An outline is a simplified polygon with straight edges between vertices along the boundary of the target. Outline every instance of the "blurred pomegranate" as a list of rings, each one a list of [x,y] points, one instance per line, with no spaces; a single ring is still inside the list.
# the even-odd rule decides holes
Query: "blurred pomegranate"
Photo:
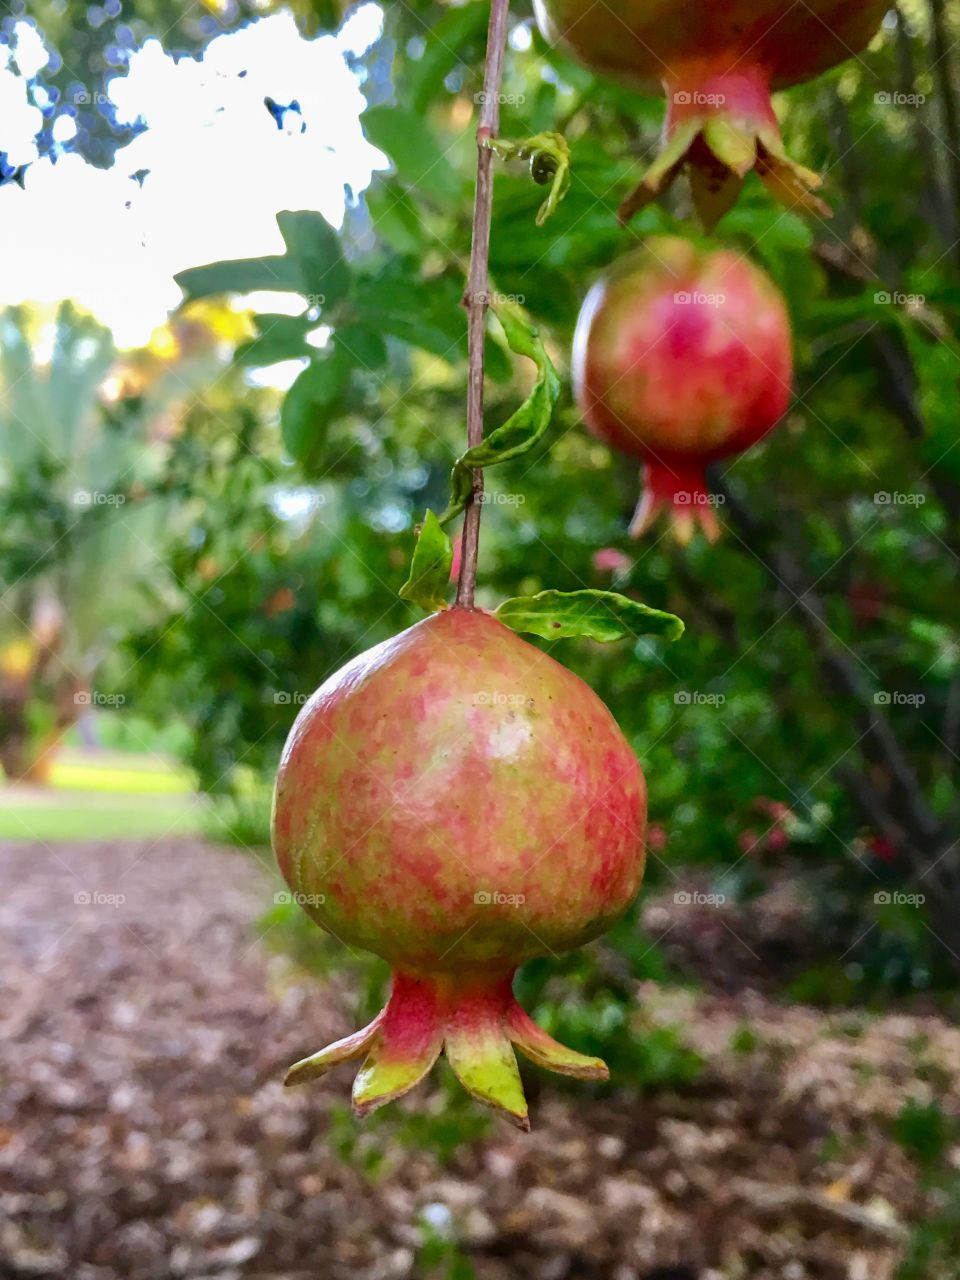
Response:
[[[676,532],[685,541],[698,524],[711,539],[720,532],[704,472],[709,463],[748,449],[777,425],[790,401],[792,374],[791,331],[784,301],[768,277],[746,259],[729,251],[705,251],[678,237],[654,237],[639,252],[621,261],[610,275],[594,286],[583,305],[574,339],[573,370],[576,399],[589,429],[610,445],[643,461],[644,492],[630,531],[637,537],[644,532],[662,509],[670,512]]]

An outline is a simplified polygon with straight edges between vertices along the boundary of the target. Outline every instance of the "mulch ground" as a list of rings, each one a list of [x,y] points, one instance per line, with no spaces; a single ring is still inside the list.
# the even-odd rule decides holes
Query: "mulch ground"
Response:
[[[352,993],[339,985],[324,987],[265,946],[256,927],[277,886],[252,858],[195,841],[9,846],[0,849],[0,1277],[62,1277],[66,1280],[363,1280],[471,1274],[423,1268],[424,1231],[454,1240],[481,1280],[892,1280],[909,1226],[928,1209],[917,1170],[887,1132],[907,1095],[960,1111],[960,1033],[938,1016],[827,1014],[777,1003],[759,990],[696,993],[643,986],[637,993],[645,1018],[675,1024],[709,1064],[704,1079],[683,1094],[593,1096],[587,1088],[557,1091],[533,1070],[534,1132],[527,1137],[499,1123],[447,1159],[400,1142],[387,1125],[343,1146],[343,1114],[352,1075],[349,1067],[306,1089],[284,1090],[280,1080],[288,1063],[356,1026]],[[446,1095],[432,1082],[401,1106],[400,1115],[439,1115]],[[733,1052],[730,1041],[746,1022],[755,1032],[745,1052]]]

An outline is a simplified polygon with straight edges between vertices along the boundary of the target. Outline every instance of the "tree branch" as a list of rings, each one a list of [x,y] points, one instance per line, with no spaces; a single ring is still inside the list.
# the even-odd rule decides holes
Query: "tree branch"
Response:
[[[821,667],[833,686],[856,705],[863,753],[870,762],[881,767],[890,781],[886,804],[898,814],[919,850],[929,855],[941,845],[944,835],[940,822],[925,802],[917,777],[881,709],[875,704],[872,690],[853,659],[836,640],[827,620],[824,603],[808,582],[800,564],[791,552],[774,545],[768,530],[764,529],[754,514],[721,484],[717,489],[725,494],[727,510],[733,523],[740,528],[760,555],[761,561],[800,607],[800,618],[814,640]]]
[[[492,0],[487,42],[483,91],[477,138],[477,172],[470,265],[465,302],[468,313],[468,362],[467,435],[469,448],[478,445],[483,441],[485,320],[488,303],[488,282],[490,231],[492,214],[492,152],[487,144],[498,133],[500,96],[510,0]],[[483,480],[482,468],[473,472],[472,494],[466,506],[461,545],[461,563],[455,603],[468,609],[474,607]]]

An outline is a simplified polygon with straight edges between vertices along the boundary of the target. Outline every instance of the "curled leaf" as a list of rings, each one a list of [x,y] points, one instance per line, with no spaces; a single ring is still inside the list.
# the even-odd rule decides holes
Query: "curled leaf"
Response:
[[[617,593],[593,589],[569,592],[546,590],[530,597],[516,597],[503,601],[495,615],[506,625],[517,631],[534,634],[546,639],[557,639],[582,636],[604,643],[645,634],[655,635],[671,641],[679,639],[684,630],[684,624],[677,616],[656,609]]]
[[[446,607],[453,553],[451,542],[432,510],[428,509],[418,535],[408,579],[399,590],[400,597],[418,604],[428,612],[435,612]]]
[[[551,188],[536,217],[536,226],[541,227],[554,212],[569,189],[571,160],[569,148],[564,135],[553,132],[545,132],[519,142],[502,139],[491,139],[486,143],[501,159],[529,160],[531,177],[538,185],[545,186],[549,183]]]
[[[464,453],[455,463],[451,476],[451,500],[438,522],[444,526],[463,511],[472,489],[472,470],[500,463],[525,453],[541,439],[550,423],[560,392],[560,382],[536,328],[521,308],[513,303],[503,303],[493,307],[511,350],[534,361],[538,371],[537,381],[527,399],[508,420],[485,437],[482,443]]]

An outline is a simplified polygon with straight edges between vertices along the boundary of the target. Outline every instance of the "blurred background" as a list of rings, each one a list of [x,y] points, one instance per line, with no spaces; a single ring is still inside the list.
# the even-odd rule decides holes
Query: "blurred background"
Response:
[[[797,396],[780,431],[714,475],[723,539],[680,547],[660,528],[635,545],[625,533],[639,488],[635,468],[586,435],[569,395],[569,340],[586,289],[610,262],[652,232],[695,235],[684,188],[620,229],[614,210],[655,153],[664,104],[595,79],[542,42],[523,0],[513,5],[502,113],[505,138],[562,128],[573,150],[572,189],[545,229],[533,221],[543,194],[520,165],[497,165],[492,252],[493,288],[520,300],[540,325],[565,384],[560,414],[538,451],[490,472],[479,563],[482,603],[544,588],[613,587],[685,618],[681,644],[547,645],[607,700],[645,767],[651,798],[648,882],[632,913],[591,948],[521,971],[520,998],[555,1036],[610,1063],[610,1085],[565,1085],[525,1067],[534,1134],[509,1131],[460,1092],[443,1067],[411,1097],[358,1124],[349,1112],[350,1069],[286,1094],[283,1069],[379,1008],[386,970],[318,932],[283,891],[268,848],[269,793],[280,749],[301,703],[341,663],[422,616],[398,596],[422,510],[444,504],[450,463],[464,445],[466,323],[459,305],[469,251],[476,117],[488,8],[479,0],[385,4],[34,0],[5,7],[0,23],[0,766],[0,1276],[112,1280],[421,1276],[433,1280],[950,1280],[960,1276],[960,851],[956,781],[960,742],[960,335],[960,13],[942,0],[903,0],[864,55],[776,101],[791,155],[826,175],[831,222],[775,208],[754,176],[713,240],[749,253],[785,291],[796,333]],[[488,421],[501,421],[519,404],[532,373],[490,331]]]

